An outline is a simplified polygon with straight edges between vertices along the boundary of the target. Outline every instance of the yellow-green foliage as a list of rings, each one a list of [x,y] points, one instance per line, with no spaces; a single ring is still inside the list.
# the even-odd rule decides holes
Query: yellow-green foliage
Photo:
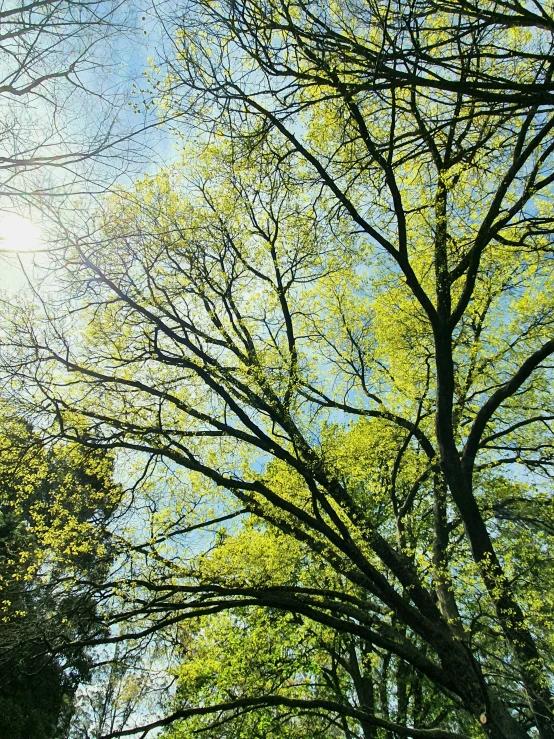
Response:
[[[0,508],[3,536],[0,565],[1,586],[6,595],[3,601],[2,615],[5,620],[14,615],[11,606],[10,591],[39,585],[42,580],[47,581],[53,572],[69,574],[86,571],[108,558],[106,522],[121,500],[121,490],[113,481],[113,461],[110,455],[73,444],[61,443],[45,446],[38,435],[22,422],[4,417],[0,450]]]

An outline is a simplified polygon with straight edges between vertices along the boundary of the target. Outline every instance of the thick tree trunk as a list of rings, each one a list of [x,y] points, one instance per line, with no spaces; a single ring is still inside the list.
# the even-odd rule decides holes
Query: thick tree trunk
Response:
[[[437,385],[436,432],[442,470],[454,501],[460,513],[474,560],[478,566],[488,593],[494,605],[499,622],[519,664],[521,676],[541,739],[554,739],[554,715],[552,697],[544,682],[542,662],[535,643],[526,625],[523,613],[512,593],[499,561],[472,490],[471,475],[463,469],[454,438],[452,415],[454,391],[454,371],[451,332],[443,326],[435,326],[435,340]],[[504,718],[494,718],[494,731],[503,731]],[[487,717],[487,724],[493,720]]]

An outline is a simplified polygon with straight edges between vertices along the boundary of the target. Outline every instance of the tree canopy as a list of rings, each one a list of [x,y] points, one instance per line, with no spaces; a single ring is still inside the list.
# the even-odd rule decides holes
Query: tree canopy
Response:
[[[170,726],[169,735],[184,737],[199,727],[216,736],[313,736],[553,738],[553,575],[549,549],[554,531],[552,499],[553,218],[553,8],[547,3],[415,1],[409,3],[193,0],[180,8],[169,57],[151,70],[162,111],[181,121],[187,142],[180,162],[110,196],[89,232],[71,236],[58,266],[68,289],[61,300],[11,307],[3,341],[5,366],[21,413],[38,417],[50,433],[92,448],[119,450],[131,464],[144,459],[143,488],[134,487],[135,518],[120,534],[119,567],[97,582],[111,636],[99,632],[91,641],[136,641],[162,631],[183,655],[175,698],[167,716],[141,729]],[[132,727],[109,736],[137,733]]]

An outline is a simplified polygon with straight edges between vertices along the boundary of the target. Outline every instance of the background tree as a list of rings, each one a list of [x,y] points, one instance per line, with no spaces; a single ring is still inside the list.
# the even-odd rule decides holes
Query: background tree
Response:
[[[97,578],[108,571],[111,555],[107,523],[115,513],[121,490],[113,483],[111,461],[106,454],[62,446],[48,451],[23,423],[9,420],[4,416],[0,465],[0,587],[1,603],[0,696],[2,736],[23,739],[67,736],[74,707],[74,696],[78,683],[89,678],[90,659],[82,647],[68,645],[98,629],[96,603],[91,592],[75,585],[75,576]]]
[[[144,722],[144,716],[155,714],[162,700],[159,694],[165,694],[167,687],[167,662],[153,644],[147,645],[142,640],[137,649],[118,643],[111,649],[103,649],[100,654],[90,655],[91,669],[91,678],[80,685],[75,696],[75,709],[69,734],[70,739],[98,739],[103,735],[134,726]]]
[[[6,364],[19,369],[13,385],[22,407],[49,412],[61,435],[91,447],[128,449],[186,472],[180,497],[156,491],[149,526],[129,539],[127,565],[101,588],[115,597],[107,612],[116,640],[135,639],[191,619],[254,608],[278,609],[332,630],[345,646],[353,639],[395,672],[397,717],[386,717],[391,705],[345,690],[341,700],[284,695],[267,683],[212,705],[184,701],[172,714],[149,728],[208,713],[224,718],[276,706],[325,715],[359,736],[366,729],[406,736],[552,737],[552,571],[547,551],[552,535],[552,277],[550,209],[554,120],[551,107],[552,23],[549,6],[489,2],[481,11],[469,3],[416,2],[409,4],[246,2],[190,4],[175,35],[176,52],[165,72],[162,105],[212,134],[184,155],[183,172],[162,172],[113,199],[89,236],[72,237],[62,266],[73,288],[73,302],[12,313],[12,339],[6,338]],[[330,568],[335,577],[308,582],[304,571],[286,570],[277,583],[245,565],[239,573],[209,565],[220,522],[242,517],[269,524],[292,541],[316,572]],[[442,710],[432,716],[420,712],[422,694],[444,696]]]
[[[342,634],[333,628],[276,608],[251,607],[232,610],[181,623],[175,632],[183,662],[176,668],[177,688],[173,708],[226,704],[231,700],[243,704],[239,710],[217,714],[192,713],[185,721],[174,721],[166,731],[168,736],[184,739],[205,731],[214,737],[353,737],[373,738],[399,725],[438,725],[453,707],[430,685],[406,668],[406,664],[354,634]],[[220,542],[202,565],[203,572],[222,584],[258,581],[274,587],[290,581],[291,572],[296,571],[295,586],[320,590],[323,585],[343,591],[348,588],[330,567],[323,568],[320,562],[309,562],[308,554],[277,531],[251,521],[235,535],[220,533]],[[364,722],[362,714],[347,711],[357,705],[383,718],[380,722]],[[472,735],[471,721],[466,721],[464,727]],[[338,714],[328,706],[344,707]],[[263,697],[269,695],[275,700],[265,703]]]

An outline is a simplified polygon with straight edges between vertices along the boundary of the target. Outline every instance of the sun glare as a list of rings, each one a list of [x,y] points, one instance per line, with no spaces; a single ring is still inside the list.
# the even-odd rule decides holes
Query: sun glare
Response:
[[[28,219],[17,215],[9,213],[0,215],[0,251],[16,252],[32,251],[41,247],[41,233],[39,228]]]

